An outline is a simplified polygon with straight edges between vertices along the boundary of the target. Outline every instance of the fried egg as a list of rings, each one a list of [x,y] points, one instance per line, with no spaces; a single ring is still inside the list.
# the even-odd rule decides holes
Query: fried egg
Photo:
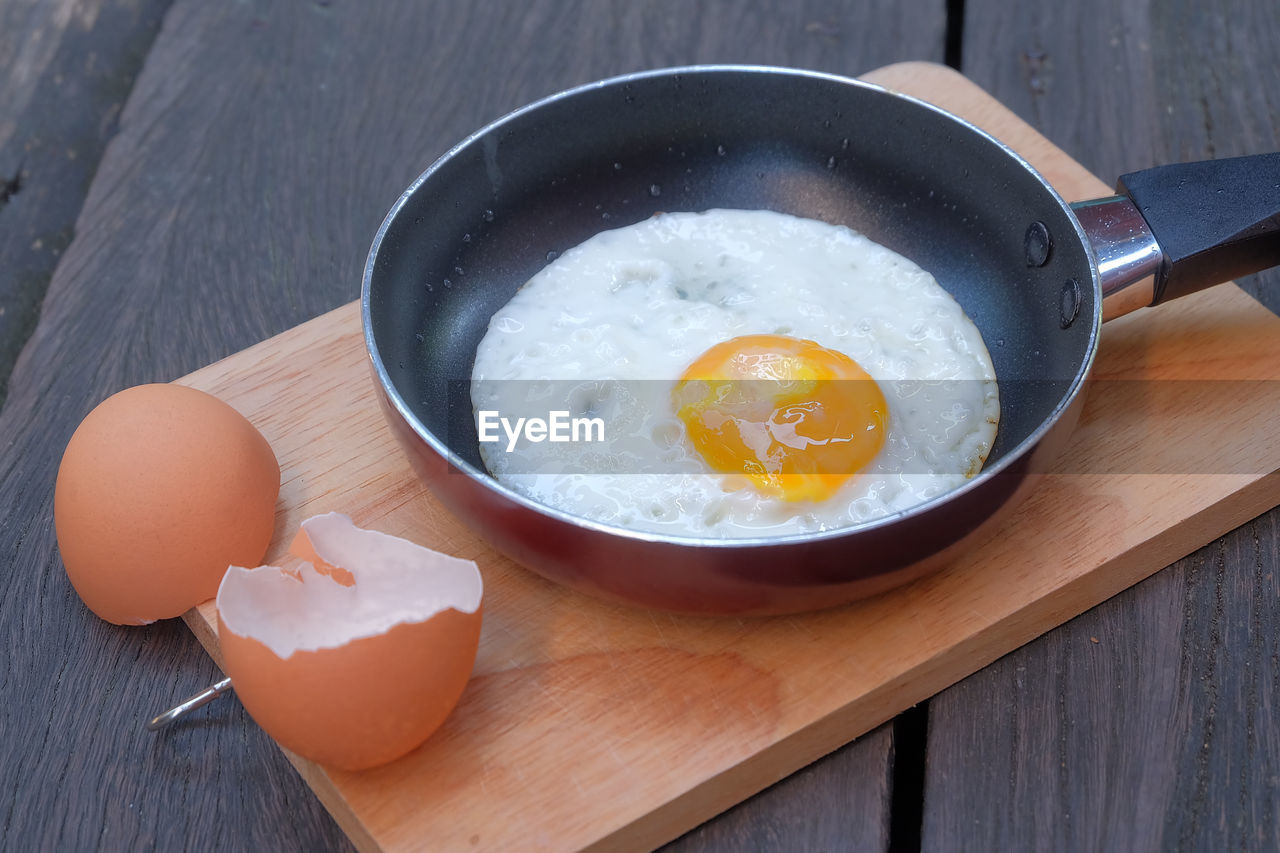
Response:
[[[632,529],[695,537],[760,537],[847,527],[904,511],[961,485],[978,472],[994,442],[999,416],[998,390],[992,361],[976,326],[934,278],[914,263],[846,227],[769,211],[714,210],[698,213],[664,213],[625,228],[602,232],[554,259],[493,316],[477,351],[470,388],[482,461],[499,482],[538,502],[577,516]]]

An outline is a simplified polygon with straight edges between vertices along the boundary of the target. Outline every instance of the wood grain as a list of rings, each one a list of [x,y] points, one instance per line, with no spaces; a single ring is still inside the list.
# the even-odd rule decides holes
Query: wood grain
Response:
[[[924,849],[1156,850],[1269,849],[1280,832],[1280,738],[1275,737],[1280,691],[1277,610],[1280,512],[1271,511],[930,700]],[[1280,150],[1280,8],[1275,4],[1126,3],[1016,4],[968,0],[964,71],[1103,178],[1162,162]],[[1280,276],[1275,271],[1240,282],[1273,310],[1280,310]],[[1259,426],[1260,434],[1274,434],[1274,423]]]
[[[363,524],[477,561],[486,579],[486,620],[473,680],[449,723],[420,750],[387,767],[358,774],[331,771],[297,759],[297,766],[362,849],[405,850],[466,845],[643,848],[658,844],[813,760],[1279,501],[1280,435],[1266,434],[1278,405],[1274,394],[1238,399],[1219,421],[1182,416],[1212,406],[1219,388],[1250,382],[1280,387],[1280,320],[1230,284],[1109,325],[1080,428],[1061,465],[983,546],[963,554],[945,571],[885,595],[833,611],[789,618],[748,620],[684,618],[600,602],[552,585],[511,563],[451,517],[412,476],[373,402],[355,305],[346,306],[182,379],[233,403],[262,429],[281,460],[284,481],[271,560],[281,553],[302,517],[339,508]],[[965,79],[941,66],[916,63],[889,67],[869,76],[887,86],[927,98],[977,123],[1012,145],[1070,199],[1106,192],[1102,184]],[[1215,445],[1209,472],[1149,473],[1128,451],[1158,441],[1174,447]],[[1138,382],[1157,383],[1170,395],[1166,405],[1135,408],[1133,389]],[[206,641],[215,633],[211,603],[186,616]],[[1087,453],[1102,462],[1083,474],[1074,461]]]
[[[943,8],[934,1],[708,3],[534,0],[518,4],[430,2],[209,3],[181,0],[173,5],[132,89],[123,80],[50,89],[43,83],[2,108],[13,140],[33,127],[30,110],[59,111],[110,139],[96,172],[66,172],[88,190],[72,241],[58,261],[34,330],[13,370],[0,422],[0,495],[8,511],[0,522],[0,549],[14,583],[0,584],[0,621],[7,644],[0,665],[0,840],[16,849],[317,849],[342,847],[345,839],[280,755],[232,701],[213,706],[202,719],[160,738],[143,733],[140,720],[211,683],[217,670],[177,623],[130,631],[101,624],[75,599],[58,562],[51,521],[52,484],[59,456],[75,424],[95,403],[122,386],[180,376],[354,298],[368,242],[387,208],[407,182],[457,139],[504,111],[569,85],[644,67],[714,61],[771,62],[854,74],[899,59],[942,55]],[[120,8],[133,24],[105,31],[102,22],[30,66],[56,69],[59,56],[93,70],[121,51],[144,51],[159,3],[0,2],[0,51],[35,49],[8,38],[43,31],[26,16],[66,14],[64,35],[92,8]],[[798,795],[768,793],[755,803],[759,834],[797,808],[846,809],[855,793],[815,786]],[[873,738],[841,755],[838,774],[883,773],[890,739]],[[4,277],[23,253],[7,241],[9,217],[0,235]],[[869,783],[866,803],[872,814],[883,810],[882,790]],[[128,93],[119,121],[94,105],[117,103]],[[711,835],[702,847],[734,846]],[[5,159],[0,174],[11,177],[16,164]],[[7,207],[30,202],[25,189]]]
[[[105,145],[115,133],[117,117],[170,0],[6,0],[0,3],[0,142],[0,406],[14,361],[35,325],[41,300],[60,256],[71,239],[75,222]]]
[[[886,723],[846,746],[804,768],[662,848],[669,853],[711,849],[739,851],[824,850],[882,851],[891,849],[891,806],[894,793],[896,742],[893,723]]]

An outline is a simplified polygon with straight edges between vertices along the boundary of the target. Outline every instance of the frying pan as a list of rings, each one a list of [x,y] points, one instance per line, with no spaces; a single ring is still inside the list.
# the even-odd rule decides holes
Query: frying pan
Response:
[[[1057,455],[1078,418],[1104,315],[1110,316],[1280,263],[1280,154],[1169,167],[1125,175],[1116,197],[1070,206],[1019,156],[977,128],[929,104],[855,80],[793,69],[706,65],[639,73],[576,88],[511,113],[464,140],[428,168],[395,202],[372,243],[361,289],[364,333],[383,412],[415,470],[448,509],[514,560],[555,581],[598,595],[667,610],[713,613],[789,612],[830,606],[895,586],[944,564],[1020,500]],[[713,208],[768,209],[848,226],[922,265],[955,297],[987,341],[1000,385],[1002,415],[997,438],[982,472],[960,488],[905,512],[845,529],[766,538],[722,540],[641,532],[583,519],[538,504],[497,483],[482,465],[471,407],[458,401],[490,318],[548,259],[605,229],[629,225],[659,212]]]

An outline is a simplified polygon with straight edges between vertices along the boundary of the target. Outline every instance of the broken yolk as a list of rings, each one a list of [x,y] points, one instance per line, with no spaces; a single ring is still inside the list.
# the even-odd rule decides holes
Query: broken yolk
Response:
[[[745,475],[763,493],[781,496],[785,501],[823,501],[874,458],[883,444],[888,419],[886,400],[877,383],[850,357],[812,341],[771,334],[756,334],[729,339],[708,349],[684,371],[673,392],[674,407],[698,453],[718,472]]]

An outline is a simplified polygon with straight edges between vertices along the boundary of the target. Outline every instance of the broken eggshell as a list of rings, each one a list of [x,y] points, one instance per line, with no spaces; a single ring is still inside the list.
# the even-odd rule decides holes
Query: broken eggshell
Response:
[[[290,551],[302,561],[295,567],[228,568],[217,595],[218,627],[225,669],[249,714],[284,748],[318,763],[343,769],[362,769],[389,762],[417,748],[442,724],[457,702],[470,677],[478,646],[482,616],[483,582],[475,563],[441,554],[397,537],[356,527],[346,515],[331,513],[304,520]]]

